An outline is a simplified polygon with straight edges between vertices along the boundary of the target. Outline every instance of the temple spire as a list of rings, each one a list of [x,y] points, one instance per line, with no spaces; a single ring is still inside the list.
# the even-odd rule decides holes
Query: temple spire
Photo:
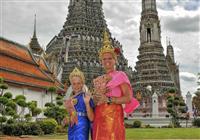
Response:
[[[167,52],[167,56],[165,56],[163,47],[161,41],[161,29],[160,22],[157,11],[156,6],[156,0],[141,0],[142,4],[142,8],[140,24],[140,45],[138,50],[140,54],[137,56],[138,60],[135,67],[136,71],[134,77],[134,81],[133,85],[135,93],[141,93],[142,97],[141,102],[144,103],[142,108],[141,105],[141,110],[145,109],[147,113],[152,114],[152,117],[160,115],[167,113],[166,100],[165,96],[169,89],[174,87],[177,88],[177,94],[180,94],[179,69],[174,60],[174,52],[168,37],[166,37]],[[155,92],[159,97],[155,102],[150,96]],[[150,86],[152,87],[152,92],[150,92],[145,88]]]
[[[168,38],[167,52],[167,56],[171,56],[170,57],[173,63],[175,63],[174,54],[173,46],[171,44],[170,38]]]
[[[140,39],[141,43],[148,43],[157,42],[161,43],[161,35],[160,22],[156,8],[156,0],[142,0],[142,10],[141,14],[140,31]]]
[[[33,38],[32,36],[31,40],[29,44],[29,47],[31,50],[33,54],[41,55],[43,51],[43,50],[40,45],[37,38],[36,33],[36,15],[35,13],[34,23],[34,27]]]
[[[34,29],[33,38],[36,38],[36,15],[35,13],[34,24]]]
[[[52,40],[51,40],[46,47],[46,54],[52,57],[48,57],[48,63],[50,64],[50,68],[53,68],[55,64],[56,71],[63,83],[65,83],[69,76],[69,73],[76,67],[83,70],[86,77],[86,82],[87,86],[92,87],[92,82],[93,78],[103,73],[103,69],[100,65],[99,57],[97,57],[100,49],[104,43],[114,47],[122,49],[122,45],[115,39],[111,37],[111,33],[108,29],[103,11],[103,5],[102,0],[69,0],[68,12],[65,23],[64,23],[63,27],[59,33],[58,36],[54,36]],[[119,65],[117,66],[118,70],[124,70],[131,76],[131,71],[132,72],[130,67],[128,67],[128,62],[123,55],[121,52],[118,61]],[[104,30],[106,30],[108,34],[107,38],[107,42],[104,42],[103,33]]]
[[[163,50],[165,49],[162,47],[161,40],[161,31],[160,22],[157,11],[156,10],[156,0],[142,0],[142,9],[140,25],[140,43],[138,61],[135,68],[138,73],[138,77],[137,83],[141,85],[139,86],[145,88],[146,85],[152,85],[153,89],[158,89],[163,91],[167,91],[169,87],[173,87],[174,85],[166,63],[166,59]],[[173,49],[169,48],[168,52],[173,58]],[[162,74],[166,74],[163,78]],[[145,92],[142,88],[141,91]]]
[[[67,16],[66,21],[63,26],[64,30],[63,30],[59,33],[59,37],[60,37],[72,34],[86,35],[98,37],[102,36],[103,31],[105,27],[107,27],[106,23],[102,9],[102,1],[100,0],[70,0],[69,7],[69,12]]]
[[[142,12],[150,11],[155,12],[157,13],[156,4],[156,0],[142,0]]]

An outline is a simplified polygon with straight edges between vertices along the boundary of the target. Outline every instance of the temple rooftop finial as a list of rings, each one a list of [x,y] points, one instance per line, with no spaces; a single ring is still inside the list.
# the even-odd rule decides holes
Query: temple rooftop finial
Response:
[[[34,27],[33,38],[32,36],[31,40],[29,44],[29,47],[34,54],[35,54],[42,55],[40,54],[44,51],[43,50],[40,45],[37,39],[36,32],[36,15],[35,13],[34,20]]]

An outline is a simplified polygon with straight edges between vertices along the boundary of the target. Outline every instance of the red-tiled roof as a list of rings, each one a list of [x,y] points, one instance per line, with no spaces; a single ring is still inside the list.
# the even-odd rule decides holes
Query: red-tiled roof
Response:
[[[38,64],[40,68],[48,73],[52,73],[48,67],[44,59],[45,58],[40,57],[42,56],[37,56],[36,59]]]
[[[0,74],[1,77],[5,78],[6,81],[15,83],[16,82],[20,84],[29,85],[27,86],[41,87],[41,88],[53,86],[56,85],[52,82],[51,82],[39,79],[32,77],[28,77],[30,76],[23,75],[13,72],[5,71],[1,71]]]
[[[14,59],[11,57],[3,55],[0,55],[0,61],[1,59],[0,66],[1,67],[5,68],[7,69],[16,71],[24,73],[38,77],[45,78],[47,77],[43,74],[45,73],[40,72],[42,71],[38,69],[37,65],[28,63],[27,62],[15,59]]]
[[[36,59],[26,47],[5,39],[1,38],[0,39],[0,77],[3,77],[7,83],[8,82],[13,83],[21,85],[21,84],[40,88],[46,88],[51,86],[55,86],[60,88],[61,90],[63,85],[56,80],[53,76],[49,74],[49,70],[45,64],[44,60],[38,63]]]
[[[3,53],[9,54],[9,55],[18,57],[19,58],[23,58],[23,59],[31,62],[33,61],[30,54],[29,53],[26,48],[21,46],[17,44],[15,44],[11,42],[9,42],[4,39],[0,39],[0,52]]]
[[[40,68],[41,69],[46,72],[46,73],[49,77],[50,78],[53,80],[54,78],[55,83],[57,86],[62,85],[64,88],[64,84],[63,86],[57,79],[56,80],[54,75],[53,72],[50,71],[49,67],[48,67],[46,62],[44,58],[40,56],[38,56],[36,57],[37,61],[37,62]]]

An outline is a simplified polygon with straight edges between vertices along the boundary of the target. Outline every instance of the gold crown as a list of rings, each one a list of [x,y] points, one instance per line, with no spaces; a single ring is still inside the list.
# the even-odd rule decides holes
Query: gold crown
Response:
[[[103,54],[106,53],[111,53],[114,57],[116,60],[117,56],[115,52],[115,50],[110,41],[110,37],[107,31],[105,29],[104,33],[103,46],[99,51],[99,58],[101,59]]]
[[[80,77],[83,83],[85,83],[85,78],[83,72],[81,72],[76,66],[72,72],[71,72],[69,76],[69,77],[71,83],[73,77]]]

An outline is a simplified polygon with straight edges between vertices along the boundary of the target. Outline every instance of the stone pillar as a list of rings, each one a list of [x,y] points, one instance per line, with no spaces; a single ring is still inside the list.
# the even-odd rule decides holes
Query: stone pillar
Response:
[[[158,97],[156,93],[157,92],[155,92],[152,97],[152,118],[158,118],[159,117],[158,106]]]
[[[189,91],[186,95],[186,100],[187,112],[189,112],[191,118],[193,116],[192,112],[193,114],[192,105],[192,96],[190,92]]]

